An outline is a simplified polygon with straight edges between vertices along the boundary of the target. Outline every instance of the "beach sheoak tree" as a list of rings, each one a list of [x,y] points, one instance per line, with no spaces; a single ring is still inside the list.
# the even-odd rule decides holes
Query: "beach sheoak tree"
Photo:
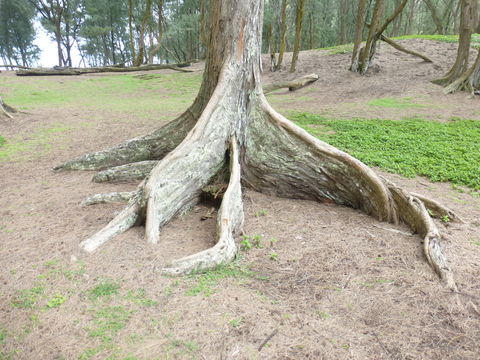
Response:
[[[214,185],[223,177],[227,186],[218,212],[216,246],[163,265],[163,273],[174,275],[210,268],[233,259],[236,253],[235,237],[241,230],[244,219],[242,197],[242,187],[277,196],[328,202],[359,209],[381,221],[392,222],[404,222],[423,237],[425,256],[432,267],[451,289],[455,289],[455,283],[440,244],[440,234],[427,209],[432,208],[438,214],[447,214],[454,220],[454,214],[436,202],[411,193],[378,176],[372,169],[348,154],[312,136],[278,113],[270,106],[262,92],[261,79],[261,45],[263,1],[253,0],[214,0],[211,9],[209,43],[203,79],[198,95],[192,105],[176,119],[150,134],[130,140],[106,150],[87,154],[58,166],[55,170],[104,170],[95,176],[95,181],[114,181],[120,179],[143,179],[134,192],[102,195],[92,198],[90,202],[128,199],[128,205],[108,224],[80,245],[89,253],[117,235],[136,225],[145,225],[145,238],[151,243],[161,242],[160,228],[175,216],[189,209],[198,201],[203,188]]]

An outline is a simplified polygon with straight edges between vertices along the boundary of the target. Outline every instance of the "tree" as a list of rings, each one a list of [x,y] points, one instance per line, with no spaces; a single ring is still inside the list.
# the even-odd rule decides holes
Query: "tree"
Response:
[[[0,57],[5,64],[9,64],[29,66],[38,59],[39,49],[33,43],[35,36],[35,31],[33,25],[33,21],[35,14],[33,7],[26,0],[2,0],[0,3]]]
[[[261,88],[261,39],[263,0],[215,0],[211,9],[211,28],[203,81],[197,97],[189,109],[178,118],[150,134],[127,141],[110,149],[81,156],[58,166],[54,170],[104,170],[95,176],[95,181],[113,181],[119,177],[123,179],[144,178],[135,192],[100,195],[89,202],[129,199],[128,205],[108,225],[80,244],[83,249],[90,252],[136,224],[144,223],[147,240],[152,243],[160,242],[160,228],[176,215],[185,211],[198,201],[202,189],[208,186],[218,189],[226,187],[217,217],[217,244],[212,248],[175,261],[163,267],[163,272],[169,274],[182,274],[215,266],[233,259],[236,252],[234,237],[241,230],[243,222],[242,184],[258,191],[285,197],[331,202],[359,209],[382,221],[403,221],[424,237],[424,250],[428,261],[450,288],[455,289],[455,283],[441,248],[439,232],[429,215],[427,208],[435,208],[436,214],[445,214],[446,209],[435,202],[407,192],[375,174],[370,168],[351,156],[315,138],[279,114],[268,103]]]
[[[449,72],[442,78],[432,81],[435,83],[446,87],[445,92],[448,93],[465,90],[473,92],[472,81],[472,77],[478,64],[478,58],[473,67],[469,69],[469,62],[471,37],[477,27],[478,17],[478,0],[461,0],[461,12],[460,27],[459,42],[456,60]]]
[[[351,61],[350,70],[364,75],[367,71],[376,52],[377,44],[378,40],[383,40],[396,49],[417,57],[421,58],[426,62],[432,62],[429,58],[414,51],[409,50],[398,44],[383,34],[389,25],[393,21],[400,15],[408,1],[409,0],[402,0],[394,10],[392,14],[385,20],[383,24],[381,22],[385,8],[384,0],[376,0],[370,24],[366,24],[365,21],[367,4],[366,0],[360,0],[358,8],[354,47]],[[365,26],[368,27],[368,34],[365,46],[361,48],[362,36]]]
[[[303,19],[305,0],[297,0],[296,14],[295,27],[295,35],[294,48],[292,56],[292,61],[291,63],[290,72],[294,72],[296,68],[296,64],[298,59],[298,55],[301,48],[301,39]]]

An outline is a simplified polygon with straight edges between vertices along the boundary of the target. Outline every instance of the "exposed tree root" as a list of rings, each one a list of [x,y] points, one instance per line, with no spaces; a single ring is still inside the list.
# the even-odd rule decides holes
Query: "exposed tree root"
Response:
[[[279,82],[268,84],[263,87],[263,92],[266,94],[273,91],[283,88],[288,88],[291,92],[306,86],[318,80],[319,76],[313,73],[290,81]]]
[[[454,211],[432,199],[426,197],[417,193],[411,193],[411,195],[422,201],[427,209],[431,211],[431,217],[442,217],[447,216],[451,221],[455,221],[461,223],[465,223],[463,219],[457,215]]]
[[[144,206],[142,195],[144,194],[140,190],[130,201],[127,207],[106,226],[101,230],[89,238],[80,243],[80,247],[88,252],[92,252],[105,243],[114,237],[124,232],[142,220],[141,211]]]
[[[16,109],[10,106],[3,102],[2,98],[0,96],[0,113],[11,119],[15,119],[14,118],[11,114],[12,113],[16,113],[17,111]]]
[[[413,56],[418,57],[429,63],[434,63],[431,59],[424,55],[419,53],[412,50],[407,49],[394,41],[391,39],[381,34],[380,39],[385,42],[392,46],[394,48],[398,50]]]
[[[366,165],[346,154],[315,138],[274,111],[264,99],[262,106],[271,122],[280,128],[271,128],[263,134],[255,128],[258,120],[254,121],[249,137],[251,148],[247,147],[246,160],[247,158],[246,182],[257,190],[272,192],[282,196],[293,197],[299,193],[305,198],[332,202],[360,209],[382,221],[403,222],[424,238],[424,252],[428,262],[450,289],[456,290],[455,282],[440,244],[440,233],[430,216],[422,200],[378,176]],[[429,206],[434,206],[434,202],[422,197]],[[449,211],[441,205],[437,208],[442,211]],[[452,211],[448,213],[457,218]],[[254,147],[254,143],[262,145]],[[257,119],[263,115],[258,114]]]
[[[243,225],[243,207],[241,185],[241,172],[239,160],[239,152],[237,148],[237,140],[233,136],[230,141],[230,179],[228,187],[224,195],[217,219],[217,242],[215,246],[211,248],[198,253],[174,261],[166,267],[162,269],[163,273],[171,275],[179,275],[207,269],[215,267],[223,263],[231,261],[236,255],[235,235],[239,232]]]
[[[92,181],[97,183],[108,182],[116,183],[121,182],[127,182],[145,179],[151,171],[159,162],[151,159],[150,161],[142,161],[134,163],[123,165],[117,166],[100,172],[95,175],[92,179]]]
[[[112,192],[114,193],[98,194],[88,197],[82,201],[81,205],[86,206],[103,203],[126,202],[130,200],[135,196],[136,192]]]

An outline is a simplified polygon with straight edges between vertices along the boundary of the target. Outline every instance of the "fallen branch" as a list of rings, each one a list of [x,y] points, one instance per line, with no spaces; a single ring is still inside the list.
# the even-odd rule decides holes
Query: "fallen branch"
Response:
[[[278,329],[275,329],[261,344],[258,349],[259,353],[267,343],[278,333]]]
[[[306,75],[302,77],[289,81],[279,82],[265,85],[263,88],[263,91],[265,94],[282,88],[287,88],[291,91],[294,91],[303,87],[318,80],[319,76],[313,73],[312,74]]]
[[[105,203],[123,202],[127,202],[131,200],[136,194],[135,190],[134,192],[117,192],[102,194],[97,194],[86,198],[81,204],[83,206],[88,206],[96,204]]]
[[[400,51],[420,58],[429,63],[434,63],[431,59],[426,56],[416,52],[412,50],[407,49],[402,46],[391,39],[381,34],[380,39],[390,45],[394,48]]]
[[[131,72],[144,71],[170,69],[183,72],[188,71],[181,68],[190,66],[191,62],[184,62],[186,63],[170,64],[153,64],[134,67],[126,67],[112,66],[102,67],[80,68],[43,68],[21,69],[16,72],[16,76],[52,76],[59,75],[70,76],[94,73],[115,72]]]

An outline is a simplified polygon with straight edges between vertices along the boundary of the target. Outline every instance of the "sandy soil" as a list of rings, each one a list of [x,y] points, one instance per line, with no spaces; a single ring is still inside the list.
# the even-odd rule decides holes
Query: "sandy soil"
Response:
[[[30,134],[40,125],[53,125],[60,119],[71,128],[50,140],[50,149],[31,147],[15,159],[0,161],[0,280],[2,284],[0,306],[0,358],[27,359],[385,359],[478,359],[480,336],[480,264],[480,199],[442,183],[432,183],[423,178],[407,179],[379,171],[382,175],[412,191],[420,192],[442,202],[456,211],[465,219],[466,224],[438,223],[444,235],[444,244],[458,283],[460,294],[449,293],[435,276],[423,257],[421,239],[402,226],[380,223],[355,210],[327,204],[270,197],[247,190],[245,194],[246,236],[262,235],[262,247],[241,253],[240,266],[249,267],[257,274],[213,280],[204,277],[170,278],[159,275],[158,270],[167,260],[211,247],[215,225],[212,219],[200,221],[209,208],[200,204],[190,213],[176,219],[163,229],[161,245],[151,246],[144,241],[142,227],[135,228],[118,237],[92,255],[79,253],[78,243],[106,224],[122,206],[118,205],[78,206],[84,197],[96,193],[134,189],[135,184],[96,184],[90,182],[92,172],[53,173],[50,169],[64,160],[146,132],[160,125],[154,116],[131,122],[128,116],[105,110],[100,114],[73,105],[69,107],[38,109],[18,115],[15,123],[0,119],[0,133],[7,138],[16,135],[28,142]],[[420,40],[404,42],[412,48],[423,51],[435,60],[435,65],[425,64],[383,46],[380,51],[378,71],[365,78],[347,72],[349,54],[327,56],[324,52],[306,51],[300,55],[299,73],[318,72],[321,78],[316,84],[292,94],[282,90],[270,96],[277,107],[329,114],[340,117],[379,117],[397,119],[416,115],[444,121],[453,116],[479,118],[478,99],[468,99],[464,93],[446,96],[428,81],[447,70],[455,45]],[[429,106],[410,109],[388,109],[369,106],[367,102],[380,97],[408,97]],[[106,279],[120,284],[119,293],[93,301],[91,289]],[[31,308],[18,307],[21,290],[44,287]],[[126,309],[125,319],[99,317],[99,309]],[[266,73],[267,81],[299,74]],[[92,335],[93,330],[108,327],[107,339]],[[94,126],[82,127],[81,120],[95,119]],[[60,294],[65,301],[57,306],[50,301]],[[144,289],[145,295],[131,296],[138,289]],[[76,78],[62,78],[66,83]],[[257,350],[271,334],[269,341]],[[122,324],[115,332],[110,329]]]

